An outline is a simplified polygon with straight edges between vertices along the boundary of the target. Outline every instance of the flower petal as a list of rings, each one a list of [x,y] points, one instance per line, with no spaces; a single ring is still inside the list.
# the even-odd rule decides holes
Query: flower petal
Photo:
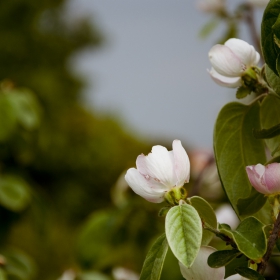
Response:
[[[213,46],[210,50],[208,55],[211,63],[214,69],[220,74],[229,77],[236,77],[241,76],[241,75],[244,70],[244,65],[240,59],[231,51],[231,49],[224,45],[218,45],[220,44]]]
[[[247,278],[245,278],[238,274],[234,274],[236,275],[232,275],[229,277],[225,279],[227,280],[250,280]]]
[[[212,268],[208,266],[207,262],[208,256],[217,250],[213,248],[208,246],[202,246],[193,264],[189,269],[179,262],[181,272],[184,278],[188,280],[194,279],[197,280],[223,280],[225,275],[225,267],[216,268]]]
[[[173,149],[174,163],[174,168],[177,179],[176,186],[183,186],[185,182],[189,182],[190,174],[190,163],[189,158],[184,148],[183,148],[180,140],[174,140],[172,145]]]
[[[280,164],[278,163],[271,163],[273,164],[269,164],[265,167],[265,171],[264,180],[267,187],[267,190],[272,194],[280,192]]]
[[[141,174],[149,176],[153,178],[157,181],[163,184],[166,188],[166,190],[170,189],[176,185],[176,178],[173,166],[174,166],[174,159],[172,155],[168,151],[165,147],[159,145],[153,146],[152,151],[148,156],[141,155],[137,157],[136,164],[137,168]]]
[[[210,71],[208,70],[209,73],[212,79],[218,84],[225,87],[231,88],[235,88],[241,86],[241,78],[239,77],[228,77],[221,75],[218,72],[217,73],[213,67]]]
[[[155,189],[151,188],[150,184],[149,183],[145,178],[144,176],[140,174],[138,170],[134,168],[130,168],[127,172],[125,176],[125,180],[135,193],[141,196],[147,200],[148,201],[156,203],[159,203],[163,201],[165,192],[164,190]]]
[[[264,183],[263,179],[263,175],[265,171],[265,167],[263,165],[259,164],[255,165],[257,166],[247,166],[246,169],[247,174],[250,182],[253,187],[259,192],[265,194],[269,194],[269,193],[265,184]]]
[[[242,63],[248,67],[258,64],[260,57],[259,53],[257,52],[253,46],[244,41],[240,39],[234,38],[230,38],[232,39],[227,40],[224,45],[228,47],[240,60]]]

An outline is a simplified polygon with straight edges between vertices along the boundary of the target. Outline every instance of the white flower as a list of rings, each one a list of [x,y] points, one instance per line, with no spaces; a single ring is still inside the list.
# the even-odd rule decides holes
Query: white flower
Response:
[[[215,210],[217,220],[220,224],[224,223],[230,225],[231,228],[234,229],[238,226],[239,222],[239,220],[235,212],[231,206],[229,205],[231,204],[223,204]]]
[[[134,272],[128,269],[121,267],[117,267],[113,269],[112,273],[115,280],[139,280],[139,275],[138,275]]]
[[[203,0],[199,2],[197,6],[199,7],[197,8],[203,11],[203,12],[210,13],[215,13],[220,11],[224,9],[225,8],[225,4],[224,0]]]
[[[264,7],[266,7],[269,1],[270,0],[247,0],[249,3],[255,6],[263,8]]]
[[[213,80],[218,84],[222,86],[229,87],[237,87],[241,85],[241,77],[244,72],[249,68],[258,64],[260,56],[253,46],[242,40],[234,38],[230,38],[232,39],[227,40],[224,45],[218,44],[212,47],[208,54],[212,67],[209,72]]]
[[[185,150],[182,146],[180,140],[174,140],[172,145],[173,149],[172,151],[168,151],[165,147],[158,145],[152,147],[152,152],[148,156],[142,155],[137,156],[136,165],[137,169],[131,168],[126,172],[125,178],[128,184],[133,190],[134,192],[151,202],[158,203],[163,202],[165,193],[176,187],[182,187],[184,183],[189,181],[190,171],[190,164],[188,156]]]
[[[186,268],[183,264],[179,262],[180,269],[183,276],[186,280],[224,280],[225,274],[225,267],[215,268],[213,268],[209,267],[207,262],[209,255],[215,252],[216,250],[215,248],[208,246],[202,246],[191,268]],[[245,280],[248,278],[243,278],[240,274],[235,274],[225,279],[228,280]]]

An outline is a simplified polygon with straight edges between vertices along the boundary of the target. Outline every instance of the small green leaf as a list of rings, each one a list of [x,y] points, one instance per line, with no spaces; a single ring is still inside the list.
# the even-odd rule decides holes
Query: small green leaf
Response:
[[[216,268],[224,266],[231,262],[234,259],[241,254],[238,250],[234,249],[232,250],[227,250],[217,251],[211,254],[208,259],[208,265],[213,268]]]
[[[258,262],[266,252],[266,236],[264,230],[264,225],[260,221],[253,217],[248,217],[241,222],[235,231],[223,228],[219,230],[234,240],[238,248],[238,250],[248,257],[248,258]]]
[[[202,237],[202,227],[201,220],[198,213],[193,206],[187,204],[183,204],[178,206],[173,207],[168,213],[166,217],[165,225],[166,235],[169,245],[172,251],[175,256],[182,264],[188,268],[192,265],[199,251],[201,243]]]
[[[267,197],[262,194],[258,192],[254,189],[252,187],[251,193],[249,197],[243,199],[243,198],[238,199],[237,204],[237,208],[240,215],[251,215],[255,213],[261,209],[263,207],[267,200]]]
[[[163,234],[158,238],[149,251],[144,262],[140,277],[140,280],[159,280],[161,276],[162,269],[168,248],[168,245],[165,234]]]
[[[251,90],[248,88],[244,86],[240,86],[242,87],[239,87],[236,93],[236,98],[239,99],[245,98],[245,97],[251,93]]]
[[[280,122],[280,99],[275,96],[271,95],[268,95],[263,101],[261,104],[260,112],[261,122],[261,128],[263,129],[275,126],[279,124]],[[278,152],[280,140],[280,135],[277,136],[270,139],[265,139],[265,142],[271,153],[276,155],[276,156],[280,155],[280,153]]]
[[[22,179],[18,177],[10,175],[2,175],[0,178],[0,204],[8,209],[12,211],[21,211],[25,208],[26,208],[29,203],[31,199],[31,192],[29,187],[26,182]]]
[[[280,78],[269,68],[267,64],[265,66],[265,76],[268,83],[271,88],[279,95],[280,95]]]
[[[234,259],[229,263],[225,266],[225,279],[232,275],[235,275],[236,273],[235,269],[238,267],[247,267],[248,265],[248,260],[246,256],[242,255],[241,256]]]
[[[215,127],[214,134],[214,148],[216,161],[219,174],[223,187],[235,211],[240,218],[240,219],[244,219],[247,215],[240,215],[237,206],[238,200],[241,198],[246,198],[250,196],[252,188],[246,172],[246,166],[266,162],[265,150],[263,141],[256,139],[252,133],[252,128],[260,128],[259,103],[254,103],[248,106],[236,102],[232,102],[223,107],[218,116]],[[270,206],[266,202],[265,207],[253,215],[268,225],[271,221],[271,218],[266,214],[269,213]]]
[[[203,198],[196,196],[194,196],[190,198],[190,202],[192,206],[196,209],[201,219],[208,224],[213,228],[217,229],[217,221],[215,213],[213,209],[209,203],[205,200]],[[215,234],[209,231],[210,230],[203,229],[203,233],[201,245],[208,245],[209,243],[212,239],[214,235]]]
[[[280,124],[275,125],[267,129],[259,129],[261,130],[254,129],[253,132],[255,138],[260,139],[267,139],[272,138],[276,136],[280,135]]]
[[[242,276],[248,278],[246,279],[255,280],[265,280],[265,278],[260,274],[256,271],[247,267],[238,267],[240,268],[236,268],[236,272]]]

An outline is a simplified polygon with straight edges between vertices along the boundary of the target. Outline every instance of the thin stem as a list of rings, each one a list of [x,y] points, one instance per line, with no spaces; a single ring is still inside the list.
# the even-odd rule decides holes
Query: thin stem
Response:
[[[265,254],[262,259],[261,263],[259,264],[258,269],[257,271],[261,274],[264,274],[269,258],[271,257],[272,251],[274,247],[279,236],[278,235],[280,231],[280,216],[279,214],[274,224],[274,226],[271,234],[268,240],[267,250]]]

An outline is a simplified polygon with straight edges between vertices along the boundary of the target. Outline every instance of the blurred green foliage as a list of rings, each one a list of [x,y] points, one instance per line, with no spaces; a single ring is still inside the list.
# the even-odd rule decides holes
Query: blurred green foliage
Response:
[[[71,20],[64,17],[65,0],[14,0],[0,2],[0,78],[2,82],[0,88],[0,213],[1,220],[0,235],[0,254],[4,256],[4,270],[2,279],[57,279],[66,268],[73,268],[79,270],[79,267],[107,270],[117,262],[118,253],[123,252],[127,259],[132,249],[126,249],[124,245],[129,243],[126,239],[135,224],[142,228],[142,224],[133,219],[133,225],[127,224],[127,230],[119,226],[120,230],[112,242],[119,242],[119,248],[115,255],[110,252],[109,257],[115,259],[100,266],[94,265],[80,249],[76,252],[76,237],[82,223],[91,212],[99,209],[112,207],[110,196],[110,189],[124,169],[134,164],[135,159],[139,152],[148,152],[148,146],[123,130],[120,124],[111,117],[98,115],[86,109],[80,101],[84,82],[73,74],[68,66],[69,58],[86,47],[100,47],[102,40],[100,32],[91,25],[87,19]],[[130,209],[119,215],[119,211],[109,210],[99,217],[97,223],[104,223],[103,218],[111,219],[113,223],[120,223],[119,219],[130,219]],[[138,250],[157,232],[157,227],[148,234],[139,235],[143,230],[131,236],[131,244],[139,241]],[[135,268],[140,269],[145,252],[136,257],[138,263]],[[98,242],[92,236],[88,236],[88,242]],[[94,250],[89,254],[101,253]],[[31,262],[25,254],[34,259]],[[23,253],[10,247],[19,248]],[[151,223],[148,218],[144,217],[147,222]]]

